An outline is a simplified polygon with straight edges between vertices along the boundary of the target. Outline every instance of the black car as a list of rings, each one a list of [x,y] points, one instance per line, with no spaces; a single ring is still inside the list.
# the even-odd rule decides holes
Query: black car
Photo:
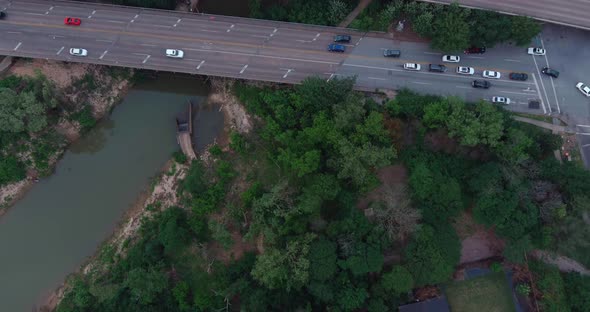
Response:
[[[542,74],[543,73],[554,78],[558,78],[559,76],[559,72],[553,69],[546,67],[545,66],[542,70]]]
[[[6,15],[4,11],[0,11],[0,19],[3,19]]]
[[[334,36],[334,42],[339,43],[349,43],[351,40],[351,36],[349,35],[338,35]]]
[[[491,86],[491,83],[489,81],[483,80],[476,80],[472,81],[472,87],[476,88],[480,88],[487,89]]]
[[[524,73],[511,73],[510,72],[509,77],[511,80],[515,80],[526,81],[528,78],[528,74]]]
[[[486,52],[486,48],[484,47],[471,47],[464,50],[465,55],[466,54],[482,54]]]
[[[429,71],[434,72],[446,72],[447,70],[446,66],[444,65],[434,64],[430,64],[429,67]]]
[[[401,51],[399,50],[386,49],[383,53],[384,57],[400,57],[401,55]]]

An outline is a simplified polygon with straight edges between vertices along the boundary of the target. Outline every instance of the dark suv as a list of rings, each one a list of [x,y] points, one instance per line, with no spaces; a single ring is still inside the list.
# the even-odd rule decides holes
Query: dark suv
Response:
[[[465,50],[464,51],[465,54],[482,54],[486,52],[486,48],[484,47],[470,47]]]
[[[444,65],[434,64],[430,64],[429,67],[429,71],[434,72],[446,72],[447,70],[446,66]]]
[[[349,43],[351,40],[351,36],[349,35],[338,35],[334,36],[334,42],[341,43]]]
[[[542,74],[543,73],[554,78],[558,78],[559,76],[559,72],[553,69],[546,67],[545,66],[542,70]]]
[[[473,81],[472,82],[472,87],[476,88],[480,88],[487,89],[491,86],[491,83],[485,80],[475,80]]]
[[[5,16],[6,15],[4,11],[0,11],[0,19],[3,19]]]
[[[510,72],[509,77],[511,80],[515,80],[526,81],[528,79],[528,75],[525,73],[511,73]]]
[[[386,51],[385,49],[383,53],[384,57],[399,57],[401,56],[401,52],[402,51],[398,50],[387,49]]]

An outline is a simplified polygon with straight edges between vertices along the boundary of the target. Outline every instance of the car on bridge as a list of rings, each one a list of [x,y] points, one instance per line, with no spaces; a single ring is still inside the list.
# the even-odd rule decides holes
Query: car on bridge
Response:
[[[517,73],[513,72],[509,74],[509,79],[513,80],[526,81],[528,78],[528,74],[524,73]]]
[[[442,57],[442,61],[445,62],[454,63],[458,63],[460,61],[460,57],[459,56],[451,55],[445,55]]]
[[[339,43],[349,43],[351,40],[351,36],[349,35],[338,35],[334,36],[334,42]]]
[[[166,49],[166,55],[167,57],[176,58],[182,58],[184,57],[184,53],[182,50],[174,49]]]
[[[498,96],[494,96],[493,98],[492,96],[492,103],[497,104],[509,105],[511,102],[510,98]]]
[[[64,20],[64,24],[67,25],[79,26],[81,24],[81,20],[80,18],[70,17],[66,17]]]
[[[414,71],[420,71],[421,67],[421,65],[416,63],[405,63],[403,67],[404,69]]]
[[[345,52],[346,48],[344,45],[338,44],[332,44],[328,45],[328,51],[333,52]]]
[[[472,87],[477,88],[488,89],[491,85],[492,84],[488,81],[484,80],[473,80],[472,83]]]
[[[430,64],[429,67],[429,71],[434,72],[446,72],[447,70],[446,66],[441,64]]]
[[[489,70],[485,70],[482,75],[484,76],[482,77],[488,78],[499,79],[501,77],[501,73],[499,72]]]
[[[529,47],[527,50],[527,53],[530,55],[538,56],[542,56],[546,54],[546,50],[542,48]]]
[[[476,47],[472,46],[474,47],[470,47],[465,50],[464,49],[464,54],[482,54],[486,52],[486,48],[484,47]]]
[[[559,76],[559,72],[555,70],[548,67],[545,67],[540,71],[544,74],[554,78],[558,78]]]
[[[71,48],[69,51],[70,54],[74,56],[84,57],[88,55],[88,53],[86,49],[80,48]]]
[[[386,49],[383,53],[384,57],[399,57],[401,56],[401,52],[400,50]]]
[[[581,82],[579,82],[576,84],[576,88],[587,97],[590,97],[590,87]]]
[[[458,67],[457,67],[456,71],[458,74],[467,75],[473,75],[475,71],[474,68],[470,67],[460,66]]]

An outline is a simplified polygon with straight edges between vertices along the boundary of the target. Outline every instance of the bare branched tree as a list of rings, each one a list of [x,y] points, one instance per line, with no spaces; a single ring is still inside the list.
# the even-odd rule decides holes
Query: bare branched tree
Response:
[[[381,190],[378,195],[378,200],[371,203],[370,208],[372,211],[372,219],[383,226],[390,240],[402,242],[406,240],[416,229],[421,216],[420,211],[411,206],[410,200],[408,196],[406,187],[387,185],[383,185]]]

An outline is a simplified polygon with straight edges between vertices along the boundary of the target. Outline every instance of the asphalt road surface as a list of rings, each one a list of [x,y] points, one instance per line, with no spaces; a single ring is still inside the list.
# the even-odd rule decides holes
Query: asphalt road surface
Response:
[[[0,0],[0,7],[8,14],[0,23],[0,54],[119,66],[185,73],[287,83],[298,83],[310,76],[319,76],[328,79],[346,76],[357,76],[357,88],[366,90],[408,88],[425,93],[456,95],[471,100],[491,100],[492,95],[508,97],[513,101],[509,108],[518,111],[528,111],[528,101],[541,98],[542,106],[532,113],[550,113],[559,109],[554,99],[555,92],[546,77],[541,76],[540,72],[544,59],[527,55],[524,47],[499,46],[482,55],[462,55],[461,65],[475,67],[475,76],[456,75],[456,64],[449,64],[447,73],[427,72],[428,63],[440,64],[442,54],[430,50],[427,44],[394,41],[387,34],[358,32],[354,30],[232,17],[218,16],[64,1],[23,0],[19,1]],[[502,72],[502,79],[491,79],[492,86],[489,90],[473,89],[470,84],[473,79],[482,79],[481,72],[486,69]],[[345,53],[331,53],[326,50],[334,35],[343,33],[353,35]],[[529,73],[530,79],[525,82],[508,80],[508,74],[513,71]],[[395,59],[382,57],[382,51],[387,48],[401,49],[403,57]],[[167,48],[180,49],[185,53],[184,59],[174,59],[164,56]],[[421,63],[423,68],[419,73],[402,70],[405,62]],[[82,18],[82,26],[66,26],[62,21],[66,16]],[[88,50],[88,57],[77,57],[69,54],[69,48],[83,48]]]
[[[506,14],[528,16],[540,20],[572,27],[580,28],[590,30],[590,13],[588,0],[421,0],[419,1],[447,4],[454,2],[458,2],[461,6],[465,7],[492,10]]]

